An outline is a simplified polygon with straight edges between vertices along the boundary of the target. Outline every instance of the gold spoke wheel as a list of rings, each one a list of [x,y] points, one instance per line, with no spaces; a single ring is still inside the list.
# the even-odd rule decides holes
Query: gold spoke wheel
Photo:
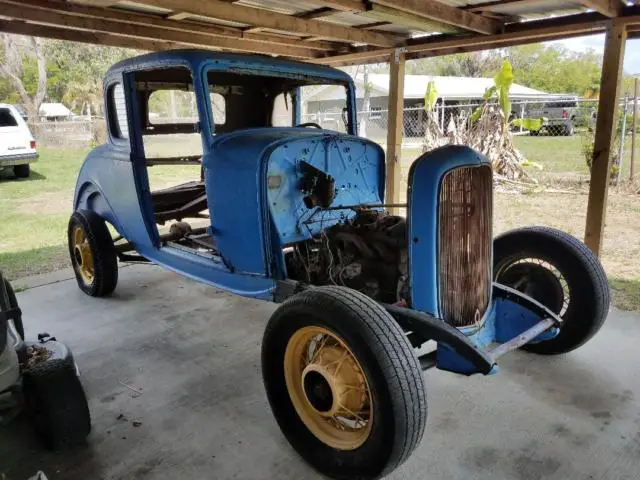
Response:
[[[366,376],[355,355],[346,343],[336,334],[328,329],[317,326],[306,326],[295,332],[287,344],[284,360],[284,371],[287,390],[296,411],[307,428],[323,443],[333,448],[341,450],[354,450],[361,446],[369,438],[373,423],[373,401]]]
[[[72,237],[73,241],[73,254],[80,274],[84,282],[89,285],[93,282],[95,270],[93,255],[85,232],[82,227],[76,226],[73,231]]]

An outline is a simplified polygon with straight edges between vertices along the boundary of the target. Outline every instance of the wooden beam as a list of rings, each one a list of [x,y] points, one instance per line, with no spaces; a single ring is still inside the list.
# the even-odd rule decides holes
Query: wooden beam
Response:
[[[73,0],[77,3],[85,5],[98,7],[102,8],[109,7],[116,5],[121,0]]]
[[[289,15],[242,5],[230,4],[217,0],[208,0],[204,2],[193,2],[189,0],[137,0],[137,3],[164,8],[175,11],[181,11],[212,18],[243,23],[253,26],[285,31],[299,34],[386,47],[398,45],[403,42],[404,38],[389,34],[376,32],[359,30],[354,28],[315,20],[309,20]]]
[[[366,11],[367,7],[364,1],[360,0],[314,0],[313,3],[316,4],[320,4],[338,11],[347,12],[359,12]]]
[[[170,14],[165,17],[165,19],[178,21],[183,20],[189,17],[189,14],[185,12],[178,12],[176,13]]]
[[[472,31],[484,34],[495,34],[504,31],[504,24],[494,19],[487,18],[434,0],[427,1],[419,0],[371,0],[375,4],[379,4],[438,22],[457,27],[464,30]]]
[[[77,30],[41,25],[26,23],[22,21],[0,20],[0,31],[7,33],[55,39],[69,41],[102,45],[148,51],[159,51],[180,48],[180,46],[169,42],[154,40],[150,40],[128,37],[124,37],[111,34]]]
[[[0,0],[0,10],[3,16],[35,23],[108,33],[112,33],[121,36],[167,41],[191,47],[201,47],[268,54],[275,54],[289,57],[306,58],[313,58],[318,54],[315,50],[298,46],[290,46],[268,45],[257,41],[240,38],[231,38],[215,37],[196,33],[162,29],[157,27],[129,24],[96,18],[76,16],[19,5]]]
[[[496,1],[490,1],[483,3],[470,5],[466,7],[463,7],[464,10],[477,13],[482,12],[491,12],[500,11],[505,7],[516,7],[521,9],[539,5],[546,0],[500,0]]]
[[[587,212],[585,235],[585,243],[596,255],[600,255],[606,215],[607,199],[610,177],[611,163],[615,140],[618,116],[618,107],[623,69],[624,54],[627,35],[625,26],[614,25],[607,30],[605,43],[596,129]]]
[[[581,14],[564,18],[562,23],[557,19],[534,21],[508,26],[506,33],[494,35],[468,35],[464,36],[436,35],[423,39],[412,41],[406,47],[407,58],[438,56],[447,54],[496,48],[500,48],[527,43],[532,43],[555,39],[604,32],[612,21],[597,14]],[[393,49],[387,48],[377,49],[365,48],[356,52],[317,59],[313,62],[334,65],[347,65],[374,61],[378,61],[392,53]]]
[[[369,18],[380,20],[425,32],[456,33],[462,31],[457,27],[416,15],[380,4],[372,4],[370,10],[367,11],[366,16]]]
[[[623,6],[621,0],[580,0],[580,4],[587,8],[591,9],[600,13],[608,17],[615,17],[619,16]]]
[[[300,46],[299,40],[281,35],[265,33],[257,34],[244,32],[241,28],[218,25],[209,25],[184,21],[170,20],[152,15],[114,9],[105,9],[57,1],[45,0],[4,0],[8,3],[78,16],[106,19],[131,24],[135,24],[143,26],[152,26],[184,32],[190,32],[228,38],[242,38],[255,41],[283,45]],[[338,50],[345,47],[333,42],[318,41],[304,46],[306,47],[321,50]]]
[[[338,11],[330,7],[322,7],[317,9],[305,12],[302,12],[295,15],[296,17],[304,19],[312,19],[323,18],[338,13]]]
[[[387,21],[375,21],[377,22],[373,22],[360,25],[354,26],[354,28],[370,30],[368,29],[375,29],[381,26],[391,25],[391,22]]]
[[[313,19],[326,17],[335,14],[339,12],[329,7],[322,7],[317,9],[292,15],[298,18],[309,19]],[[243,30],[243,31],[248,33],[264,31],[264,27],[251,27]],[[309,37],[303,40],[308,41],[312,38],[315,40],[321,40],[317,37]]]
[[[401,185],[402,164],[401,155],[403,139],[404,115],[404,88],[405,66],[405,54],[398,48],[390,56],[390,60],[388,118],[387,123],[388,127],[386,157],[386,188],[385,203],[401,204]],[[392,213],[398,214],[397,209],[392,209]]]

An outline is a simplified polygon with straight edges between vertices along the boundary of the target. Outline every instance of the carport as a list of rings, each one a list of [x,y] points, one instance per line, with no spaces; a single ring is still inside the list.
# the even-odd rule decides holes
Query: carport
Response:
[[[640,37],[640,8],[619,0],[504,0],[500,1],[466,0],[427,1],[411,0],[319,0],[292,2],[277,0],[208,0],[204,2],[191,2],[187,0],[0,0],[0,30],[5,32],[155,51],[176,48],[194,47],[289,57],[336,66],[378,62],[390,62],[388,156],[391,160],[387,181],[387,194],[390,204],[400,200],[400,151],[402,140],[403,79],[406,60],[540,42],[606,32],[606,39],[585,235],[585,241],[596,254],[600,252],[606,213],[611,146],[614,139],[625,45],[628,38]]]
[[[507,0],[497,1],[471,0],[422,1],[416,0],[319,0],[292,2],[277,0],[208,0],[202,3],[183,0],[0,0],[0,31],[12,33],[148,50],[194,47],[282,56],[336,66],[378,62],[390,62],[388,156],[391,160],[387,181],[387,194],[390,204],[400,200],[400,152],[402,138],[403,77],[406,60],[526,44],[606,32],[606,39],[585,235],[585,241],[596,254],[600,253],[606,214],[611,145],[614,139],[626,39],[640,37],[640,8],[619,0],[570,0],[559,2],[544,0]]]
[[[285,442],[272,417],[261,385],[259,345],[264,322],[275,306],[238,298],[151,266],[126,266],[118,293],[111,299],[91,299],[79,292],[70,273],[38,278],[19,296],[29,335],[48,329],[73,346],[91,402],[94,429],[89,447],[60,455],[41,453],[23,423],[16,422],[0,438],[0,473],[7,472],[8,478],[25,478],[41,468],[52,478],[318,478]],[[149,0],[123,1],[105,0],[0,0],[0,31],[147,50],[194,47],[282,56],[337,66],[386,61],[390,64],[387,196],[390,204],[400,200],[400,151],[402,143],[403,78],[406,60],[600,33],[607,35],[585,239],[593,251],[599,254],[605,220],[611,149],[614,137],[625,41],[640,34],[640,7],[628,7],[615,0],[565,1],[531,0],[479,1],[359,0],[304,1],[256,0],[225,1]],[[507,374],[494,378],[464,378],[431,372],[427,374],[432,412],[426,437],[410,461],[390,478],[573,479],[636,478],[640,443],[640,417],[635,338],[640,332],[637,316],[615,312],[596,340],[559,362],[548,356],[535,358],[517,352],[500,364]]]

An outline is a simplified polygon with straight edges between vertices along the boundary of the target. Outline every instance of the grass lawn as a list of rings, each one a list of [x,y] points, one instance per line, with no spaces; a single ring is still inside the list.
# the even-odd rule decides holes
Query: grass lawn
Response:
[[[31,165],[31,176],[26,179],[14,179],[10,171],[0,173],[0,267],[5,275],[10,279],[57,270],[69,265],[66,236],[69,217],[71,213],[76,177],[88,150],[69,150],[41,148],[39,161]],[[199,167],[187,166],[175,166],[171,167],[152,167],[149,171],[151,188],[160,188],[190,179],[199,178]]]
[[[9,279],[52,271],[69,265],[66,241],[66,231],[77,173],[87,152],[83,151],[47,149],[42,148],[39,162],[32,165],[32,177],[18,181],[7,174],[0,175],[0,267]],[[615,304],[621,308],[640,311],[640,201],[640,196],[627,195],[613,190],[610,196],[602,260],[610,278]],[[496,193],[495,224],[496,233],[520,226],[537,224],[553,226],[569,232],[579,238],[583,236],[587,202],[586,187],[572,193],[542,193],[528,194]],[[531,173],[545,183],[584,182],[589,172],[580,153],[580,138],[576,137],[517,137],[516,142],[527,158],[543,165],[542,172],[531,168]],[[152,190],[199,177],[199,167],[171,167],[151,167],[149,171]],[[421,153],[420,148],[403,149],[403,168],[405,175],[411,162]],[[628,168],[628,159],[622,168]]]

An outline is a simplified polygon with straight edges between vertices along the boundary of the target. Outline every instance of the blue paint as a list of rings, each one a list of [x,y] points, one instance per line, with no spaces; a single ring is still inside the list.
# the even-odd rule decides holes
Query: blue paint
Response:
[[[349,209],[323,210],[317,207],[306,208],[299,186],[301,178],[300,162],[307,162],[335,178],[337,191],[333,206],[380,204],[384,200],[385,177],[384,153],[379,145],[356,136],[355,90],[352,79],[344,72],[328,67],[266,57],[184,50],[150,54],[120,62],[110,69],[105,80],[105,92],[117,82],[123,85],[127,106],[129,139],[115,138],[109,131],[108,144],[94,149],[87,157],[78,175],[73,208],[95,211],[108,222],[145,257],[157,264],[186,276],[240,295],[272,300],[277,281],[287,278],[282,249],[287,245],[317,237],[322,230],[351,217],[355,213]],[[161,246],[153,216],[144,149],[141,138],[142,126],[135,92],[134,75],[137,71],[178,66],[189,68],[196,94],[203,154],[204,177],[212,223],[209,230],[216,242],[217,254],[204,254],[171,246]],[[209,71],[229,71],[286,78],[299,78],[311,82],[342,85],[346,87],[350,135],[330,131],[300,128],[262,128],[242,130],[216,136],[207,78]],[[456,167],[487,165],[488,159],[465,146],[447,146],[423,155],[414,162],[409,175],[408,214],[410,287],[412,308],[439,317],[438,266],[438,210],[439,186],[445,174]],[[485,350],[494,342],[506,342],[551,314],[541,306],[521,295],[518,301],[513,292],[497,289],[480,326],[461,330],[475,346]],[[437,358],[437,368],[465,374],[475,373],[474,366],[455,352],[455,345],[439,344]],[[548,339],[557,334],[557,328],[538,336],[535,341]],[[293,113],[300,118],[299,97]]]
[[[492,344],[499,343],[505,343],[518,336],[544,319],[551,318],[560,319],[545,307],[536,301],[517,291],[501,286],[495,285],[493,291],[492,302],[480,326],[461,329],[477,348],[487,351]],[[467,361],[446,345],[438,344],[436,366],[440,369],[468,375],[476,372],[475,368]],[[551,328],[528,343],[535,343],[554,338],[559,332],[559,328]]]
[[[478,166],[490,163],[486,157],[465,146],[446,146],[421,155],[413,164],[409,174],[408,213],[410,285],[412,308],[440,317],[437,267],[438,237],[438,210],[439,186],[444,175],[452,169],[464,166]]]
[[[495,302],[496,311],[494,320],[495,326],[495,341],[499,343],[504,343],[516,337],[528,329],[539,323],[542,319],[539,313],[511,300],[503,298],[497,298]],[[529,343],[536,343],[545,340],[549,340],[555,337],[560,331],[556,328],[544,332]]]

